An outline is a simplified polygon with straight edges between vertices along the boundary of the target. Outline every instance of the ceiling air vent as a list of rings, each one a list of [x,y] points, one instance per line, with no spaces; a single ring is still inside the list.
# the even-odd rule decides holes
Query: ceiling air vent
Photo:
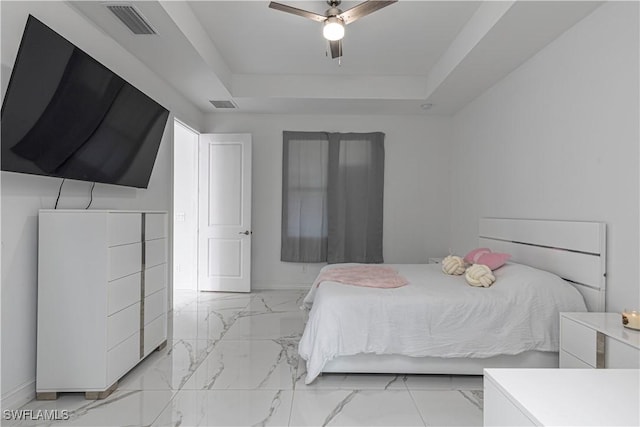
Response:
[[[136,8],[131,5],[121,4],[107,4],[106,7],[126,26],[136,35],[144,35],[157,34],[157,33]]]
[[[238,107],[232,102],[234,101],[227,100],[212,100],[210,101],[213,106],[218,109],[234,109]]]

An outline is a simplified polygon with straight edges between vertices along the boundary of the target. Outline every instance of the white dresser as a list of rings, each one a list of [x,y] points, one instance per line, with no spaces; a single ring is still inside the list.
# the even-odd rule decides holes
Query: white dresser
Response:
[[[116,388],[118,380],[152,351],[165,345],[167,332],[167,212],[98,210],[40,210],[39,216],[37,368],[36,377],[37,399],[55,399],[58,392],[85,392],[88,399],[105,398]]]
[[[640,370],[630,369],[484,369],[484,426],[640,426]]]
[[[622,324],[621,313],[587,312],[578,313],[560,313],[560,355],[559,364],[560,368],[614,368],[623,369],[627,368],[636,369],[640,368],[640,331],[625,328]]]

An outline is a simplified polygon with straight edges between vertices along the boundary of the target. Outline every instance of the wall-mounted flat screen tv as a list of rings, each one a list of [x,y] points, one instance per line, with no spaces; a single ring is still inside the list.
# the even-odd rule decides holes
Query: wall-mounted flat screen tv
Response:
[[[2,106],[0,124],[1,132],[1,169],[7,171],[49,176],[143,188],[147,187],[168,117],[168,110],[137,89],[34,17],[29,15]]]

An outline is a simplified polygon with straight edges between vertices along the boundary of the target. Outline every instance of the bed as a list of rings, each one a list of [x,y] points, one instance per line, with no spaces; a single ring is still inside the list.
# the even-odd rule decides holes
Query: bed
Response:
[[[299,352],[307,365],[306,384],[311,383],[321,372],[360,373],[382,373],[481,374],[483,368],[504,367],[558,367],[558,313],[562,311],[603,311],[606,281],[606,228],[605,223],[484,218],[479,221],[479,246],[513,255],[509,263],[495,271],[496,283],[489,288],[476,288],[466,285],[463,278],[443,275],[438,265],[393,265],[409,281],[409,285],[394,289],[375,289],[346,285],[328,281],[310,290],[304,301],[311,306],[307,324],[299,345]]]

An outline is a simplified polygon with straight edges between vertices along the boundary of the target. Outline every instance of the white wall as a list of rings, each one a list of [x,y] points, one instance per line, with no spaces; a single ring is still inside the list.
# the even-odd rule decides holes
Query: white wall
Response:
[[[640,307],[640,287],[638,279],[639,243],[639,50],[638,2],[614,2],[603,5],[458,113],[453,119],[452,186],[451,244],[461,254],[477,245],[477,219],[486,216],[521,218],[602,221],[607,223],[608,241],[607,310],[618,311],[629,306]]]
[[[322,264],[285,263],[280,261],[282,148],[282,130],[361,132],[381,131],[385,133],[385,155],[384,234],[383,255],[387,263],[411,263],[426,262],[427,256],[436,256],[448,253],[449,195],[447,179],[449,160],[450,121],[447,117],[406,116],[258,115],[254,114],[218,114],[210,116],[205,128],[208,132],[231,133],[251,133],[253,137],[252,218],[253,237],[252,246],[252,288],[278,288],[310,285]]]
[[[174,289],[182,289],[197,290],[197,240],[198,218],[198,134],[182,125],[176,123],[174,135],[174,229]]]
[[[32,398],[35,391],[36,326],[37,264],[37,209],[53,207],[61,179],[2,172],[2,313],[2,407],[13,407]],[[166,85],[134,57],[92,25],[74,9],[62,2],[3,2],[1,6],[1,39],[2,93],[4,97],[9,72],[13,65],[28,13],[32,14],[169,109],[187,123],[198,126],[202,118],[200,112],[172,88]],[[171,158],[173,139],[173,113],[168,121],[148,189],[144,190],[96,184],[92,208],[139,209],[170,210],[172,197]],[[89,200],[90,183],[68,181],[64,183],[59,208],[84,208]]]

